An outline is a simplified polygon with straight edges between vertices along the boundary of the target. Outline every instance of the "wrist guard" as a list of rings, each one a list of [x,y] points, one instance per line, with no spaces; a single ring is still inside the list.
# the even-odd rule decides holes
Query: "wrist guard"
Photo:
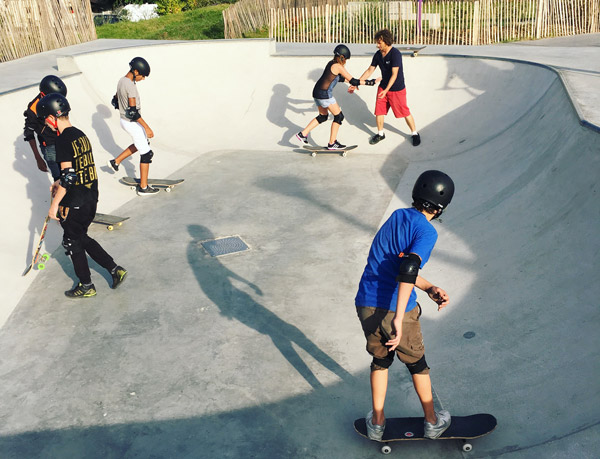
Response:
[[[351,78],[350,83],[353,86],[359,86],[360,84],[360,80],[355,78]]]
[[[119,105],[117,95],[115,94],[112,99],[111,101],[111,105],[116,109],[118,110],[119,109]]]
[[[365,85],[368,86],[374,86],[376,82],[376,80],[375,79],[371,79],[369,80],[365,80]]]

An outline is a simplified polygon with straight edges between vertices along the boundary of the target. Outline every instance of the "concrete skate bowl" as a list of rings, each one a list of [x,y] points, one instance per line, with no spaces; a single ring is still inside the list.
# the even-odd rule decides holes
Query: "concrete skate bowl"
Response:
[[[499,419],[497,431],[475,443],[474,457],[563,457],[591,452],[598,439],[598,261],[598,133],[581,126],[560,77],[549,68],[510,61],[425,56],[404,61],[410,104],[423,139],[422,147],[412,148],[405,124],[388,116],[387,139],[374,147],[366,143],[374,128],[372,87],[351,96],[335,89],[346,118],[339,137],[344,143],[361,145],[353,155],[308,157],[288,141],[316,114],[309,94],[326,58],[270,57],[267,41],[158,45],[77,55],[61,60],[75,122],[92,140],[101,180],[100,210],[132,216],[120,234],[95,231],[97,238],[144,274],[125,289],[96,298],[93,306],[76,307],[61,297],[72,278],[68,260],[56,249],[57,268],[21,280],[13,267],[24,265],[47,204],[46,190],[20,136],[21,119],[7,120],[10,136],[3,136],[4,168],[9,176],[11,225],[2,227],[7,321],[0,334],[3,399],[0,457],[248,457],[378,457],[377,447],[355,436],[350,423],[369,409],[368,358],[352,305],[356,287],[375,231],[393,209],[410,204],[411,185],[422,170],[434,168],[448,172],[458,185],[455,200],[437,227],[441,238],[422,275],[449,291],[453,305],[439,314],[424,295],[423,327],[437,400],[454,414],[490,412]],[[155,131],[153,175],[187,178],[182,188],[152,205],[134,198],[103,165],[129,143],[109,102],[128,61],[137,54],[149,59],[152,77],[140,84],[143,113]],[[390,380],[387,416],[420,415],[406,370],[395,363]],[[215,260],[201,254],[198,241],[231,234],[238,229],[253,248],[246,255]],[[461,457],[453,442],[414,443],[394,447],[412,457]],[[17,113],[36,93],[32,87],[0,96],[4,112]],[[370,58],[356,57],[347,66],[355,77],[368,66]],[[320,127],[311,135],[318,144],[326,141],[328,128]],[[59,245],[60,232],[55,228],[48,241],[50,249]],[[159,270],[152,263],[163,258],[173,270]],[[134,161],[123,165],[128,175],[137,171]]]

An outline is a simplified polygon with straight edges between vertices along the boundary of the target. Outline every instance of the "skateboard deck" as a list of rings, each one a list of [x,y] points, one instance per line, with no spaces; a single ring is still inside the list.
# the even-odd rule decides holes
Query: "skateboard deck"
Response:
[[[472,451],[472,446],[467,440],[478,438],[488,434],[496,428],[497,422],[496,418],[489,414],[477,414],[468,416],[452,416],[452,421],[450,427],[436,440],[464,440],[463,451]],[[391,446],[387,443],[396,441],[427,440],[424,436],[424,421],[423,417],[408,417],[406,418],[388,418],[382,440],[383,445],[381,448],[382,453],[387,454],[391,453]],[[361,418],[354,421],[354,427],[357,433],[363,437],[368,438],[365,418]]]
[[[315,157],[317,153],[338,153],[342,156],[344,157],[346,156],[346,152],[354,149],[357,148],[357,145],[351,145],[353,146],[348,146],[343,149],[335,150],[330,150],[326,148],[328,147],[314,146],[305,146],[304,148],[310,151],[311,151],[311,156]]]
[[[121,217],[107,214],[97,213],[96,214],[93,220],[93,223],[102,224],[107,225],[107,230],[112,231],[115,226],[121,226],[124,221],[131,217]]]
[[[413,56],[411,57],[416,57],[420,51],[427,47],[425,46],[427,45],[424,45],[420,46],[393,46],[396,48],[400,51],[407,54],[411,54]]]
[[[158,188],[162,188],[166,190],[164,191],[170,192],[173,187],[177,185],[182,183],[185,179],[177,179],[173,180],[167,179],[148,179],[148,184],[152,186]],[[121,180],[122,183],[129,186],[133,189],[140,183],[140,179],[131,177],[123,177]]]
[[[25,270],[22,275],[24,276],[28,274],[33,268],[37,263],[37,269],[41,270],[45,269],[45,263],[51,256],[47,253],[40,255],[42,245],[50,218],[47,214],[44,223],[37,246],[36,250],[33,256],[30,264]]]

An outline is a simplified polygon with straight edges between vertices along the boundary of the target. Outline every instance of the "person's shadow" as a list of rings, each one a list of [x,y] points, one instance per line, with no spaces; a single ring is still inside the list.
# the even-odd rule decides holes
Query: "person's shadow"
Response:
[[[111,109],[106,105],[100,104],[96,106],[97,110],[92,116],[92,126],[102,147],[112,158],[116,158],[124,149],[119,146],[115,141],[110,128],[106,120],[111,118]],[[122,162],[120,166],[124,167],[126,176],[135,177],[136,169],[135,165],[131,162],[132,156]],[[113,169],[106,164],[100,166],[97,164],[96,166],[103,171],[107,172],[114,173]]]
[[[280,141],[279,140],[278,145],[290,147],[297,147],[297,145],[290,142],[291,137],[304,128],[294,123],[287,118],[286,113],[289,109],[296,113],[304,113],[312,111],[312,107],[306,108],[299,108],[295,105],[306,104],[313,104],[313,100],[304,100],[289,98],[290,90],[288,86],[281,84],[275,84],[272,89],[273,91],[267,111],[266,117],[272,124],[285,129]]]
[[[352,375],[319,348],[298,328],[284,321],[245,292],[235,287],[233,281],[244,283],[250,287],[259,296],[263,296],[260,288],[227,268],[218,259],[207,254],[200,243],[215,237],[206,227],[199,225],[189,225],[188,229],[191,239],[188,245],[187,254],[188,262],[204,294],[219,308],[222,315],[227,318],[234,319],[264,335],[268,336],[276,347],[287,360],[314,389],[323,387],[315,375],[294,348],[294,344],[302,349],[319,363],[342,379],[347,381],[352,379]]]

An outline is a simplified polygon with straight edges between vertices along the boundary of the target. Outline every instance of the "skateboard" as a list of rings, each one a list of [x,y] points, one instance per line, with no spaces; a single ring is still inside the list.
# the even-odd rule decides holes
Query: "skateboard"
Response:
[[[107,230],[112,231],[115,226],[121,226],[124,221],[131,217],[121,217],[107,214],[97,213],[96,214],[93,220],[93,223],[102,224],[107,225]]]
[[[405,53],[412,54],[412,57],[417,57],[418,53],[426,47],[425,45],[421,46],[395,46],[395,49],[396,48],[402,52],[404,51]]]
[[[36,264],[37,269],[41,270],[45,269],[45,262],[50,258],[50,254],[46,253],[40,256],[40,252],[50,218],[49,216],[46,216],[37,247],[32,259],[31,263],[22,274],[24,276],[28,274]]]
[[[311,151],[311,156],[314,157],[319,153],[338,153],[342,156],[344,157],[346,156],[346,152],[354,149],[357,148],[357,145],[351,145],[353,146],[348,146],[343,149],[337,150],[330,150],[325,147],[315,146],[317,147],[311,146],[304,146],[307,150]]]
[[[468,416],[452,416],[451,426],[436,440],[463,440],[462,450],[468,452],[473,449],[472,445],[467,440],[478,438],[488,434],[496,428],[497,422],[496,418],[489,414],[477,414]],[[389,442],[397,441],[428,440],[424,436],[424,421],[423,417],[407,417],[405,418],[388,418],[382,440],[381,453],[388,454],[392,451]],[[361,418],[354,421],[354,427],[357,433],[363,437],[368,438],[365,418]]]
[[[154,187],[159,188],[163,188],[166,192],[170,192],[174,186],[178,185],[184,181],[184,179],[168,180],[170,179],[148,179],[148,184]],[[121,180],[122,183],[129,186],[133,189],[140,183],[140,179],[131,177],[123,177]]]

